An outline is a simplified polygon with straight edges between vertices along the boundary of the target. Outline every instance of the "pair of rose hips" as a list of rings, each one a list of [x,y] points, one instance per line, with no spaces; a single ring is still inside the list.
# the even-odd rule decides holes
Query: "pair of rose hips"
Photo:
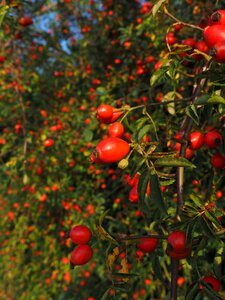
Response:
[[[109,136],[98,143],[95,149],[91,155],[90,154],[90,159],[92,163],[104,164],[117,162],[124,158],[128,154],[130,150],[130,146],[126,141],[121,138],[124,132],[124,126],[119,122],[114,122],[122,115],[122,111],[111,106],[106,104],[103,104],[98,107],[97,112],[97,119],[101,122],[105,124],[111,124],[108,130]]]
[[[167,247],[166,251],[167,255],[174,259],[183,259],[189,256],[191,252],[191,244],[187,246],[186,233],[181,230],[177,230],[172,232],[168,235],[167,242]],[[142,238],[138,244],[137,243],[137,248],[143,252],[146,253],[150,253],[154,251],[157,248],[158,244],[158,238],[151,237],[149,238]]]
[[[70,239],[71,239],[73,243],[78,244],[74,249],[71,254],[71,261],[72,265],[83,265],[89,262],[91,259],[93,255],[93,251],[90,245],[87,244],[90,242],[92,236],[92,232],[91,231],[87,226],[83,225],[78,225],[74,227],[73,227],[70,232]]]
[[[203,32],[204,39],[206,43],[210,50],[210,52],[216,61],[220,63],[225,63],[225,10],[219,10],[215,12],[210,16],[210,25],[205,28]]]

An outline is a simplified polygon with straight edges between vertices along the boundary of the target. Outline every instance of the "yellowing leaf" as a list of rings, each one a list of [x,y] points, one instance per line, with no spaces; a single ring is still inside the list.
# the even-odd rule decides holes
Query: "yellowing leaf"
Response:
[[[113,253],[109,254],[107,258],[107,264],[110,270],[112,269],[113,265],[119,254],[119,249],[120,248],[116,247],[113,249]]]
[[[127,258],[126,256],[122,258],[121,261],[121,270],[120,268],[119,273],[124,274],[128,274],[129,272]],[[129,278],[124,277],[121,279],[125,282],[128,282],[129,280]]]
[[[100,225],[98,225],[96,226],[97,230],[97,233],[98,237],[102,240],[108,240],[115,244],[119,244],[118,243],[104,228]]]

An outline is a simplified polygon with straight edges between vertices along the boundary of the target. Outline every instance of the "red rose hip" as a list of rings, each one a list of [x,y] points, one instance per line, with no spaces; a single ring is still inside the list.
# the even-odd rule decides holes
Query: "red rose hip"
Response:
[[[73,242],[77,244],[87,244],[90,240],[92,236],[92,232],[91,231],[87,226],[82,225],[78,225],[74,227],[73,227],[70,232],[70,237],[72,241]]]
[[[91,247],[90,246],[85,244],[86,245],[80,245],[76,246],[71,254],[71,260],[72,264],[77,265],[83,265],[89,262],[91,259],[93,255],[93,251]]]

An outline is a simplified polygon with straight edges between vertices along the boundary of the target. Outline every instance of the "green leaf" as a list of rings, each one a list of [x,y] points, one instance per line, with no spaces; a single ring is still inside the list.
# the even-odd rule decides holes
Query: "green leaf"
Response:
[[[213,223],[220,228],[221,228],[221,224],[220,223],[213,213],[209,211],[206,210],[205,212],[205,216]]]
[[[207,102],[207,103],[212,104],[225,104],[225,99],[221,96],[217,95],[213,95],[215,96],[210,97]]]
[[[139,176],[138,187],[138,204],[142,207],[143,207],[145,199],[147,187],[150,179],[150,171],[147,167],[142,173],[140,177]]]
[[[190,286],[189,287],[185,297],[185,300],[191,300],[195,299],[196,296],[200,290],[199,289],[199,283],[195,283]]]
[[[98,87],[96,90],[96,94],[99,96],[103,96],[107,94],[107,90],[103,87]]]
[[[156,206],[162,213],[167,214],[167,210],[164,202],[163,199],[162,193],[158,176],[155,174],[150,176],[150,194],[149,201],[150,203],[154,203]]]
[[[202,105],[207,104],[208,100],[210,97],[210,95],[208,94],[204,94],[206,95],[203,95],[199,97],[195,100],[194,105]]]
[[[197,113],[197,111],[195,105],[191,105],[187,107],[186,109],[186,113],[198,126],[199,124],[199,117]]]
[[[132,169],[130,173],[131,178],[132,177],[138,172],[139,172],[145,162],[145,158],[140,157],[142,158],[138,159],[136,159]]]
[[[186,231],[186,241],[187,245],[191,244],[192,240],[192,238],[195,227],[197,223],[197,219],[196,218],[188,224]]]
[[[153,74],[150,79],[150,86],[153,86],[159,79],[163,77],[166,72],[167,71],[163,68],[161,68],[159,69],[153,73]]]
[[[107,300],[109,293],[112,288],[111,286],[110,288],[108,288],[100,299],[101,300]]]
[[[164,281],[164,277],[162,272],[161,265],[159,259],[159,257],[157,256],[155,256],[152,265],[153,263],[153,267],[154,273],[158,279],[162,281],[163,283]]]
[[[7,14],[8,10],[10,7],[7,5],[5,5],[1,7],[0,10],[0,26],[1,26],[5,16]]]
[[[204,232],[209,239],[214,239],[216,238],[213,232],[208,223],[205,219],[204,217],[201,217],[199,220],[200,225],[202,228]]]
[[[203,204],[201,200],[197,195],[192,194],[188,197],[195,203],[195,205],[200,208],[204,205]]]
[[[152,10],[152,14],[154,17],[160,8],[167,0],[160,0],[153,6]]]
[[[150,132],[153,127],[153,126],[149,124],[144,126],[143,126],[141,130],[138,132],[137,139],[140,140],[141,140],[142,137],[149,132]]]
[[[160,180],[160,185],[167,186],[171,185],[172,184],[177,180],[175,179],[170,179],[166,180]]]
[[[176,158],[171,158],[167,157],[165,158],[161,158],[155,161],[154,165],[157,166],[175,167],[185,167],[196,168],[196,166],[186,159],[182,157]]]
[[[87,129],[85,129],[83,133],[83,137],[86,142],[88,142],[92,141],[93,137],[93,132],[91,130]]]
[[[135,127],[138,132],[144,125],[148,120],[148,118],[147,117],[143,117],[138,120],[137,121],[135,124]]]

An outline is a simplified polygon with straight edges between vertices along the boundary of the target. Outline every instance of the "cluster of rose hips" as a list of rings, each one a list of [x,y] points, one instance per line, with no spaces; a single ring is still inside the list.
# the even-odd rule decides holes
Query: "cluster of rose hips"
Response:
[[[191,243],[187,244],[186,234],[184,231],[180,230],[175,230],[170,233],[167,238],[167,247],[166,251],[167,255],[174,259],[178,260],[186,258],[190,255],[191,251]],[[144,253],[151,253],[157,248],[158,244],[158,238],[152,237],[145,237],[147,238],[142,237],[136,246],[140,250]],[[211,275],[207,276],[203,276],[202,281],[209,285],[213,288],[215,292],[218,292],[220,288],[220,283],[218,279]],[[202,287],[204,286],[200,285],[200,289],[204,288]]]
[[[204,39],[206,43],[209,48],[209,52],[217,62],[221,63],[225,63],[225,10],[219,10],[215,12],[210,16],[210,25],[205,28],[203,33]]]
[[[100,141],[93,152],[90,156],[90,160],[94,163],[104,164],[117,162],[121,160],[129,153],[130,149],[130,145],[126,141],[121,138],[124,133],[124,128],[121,122],[115,122],[124,112],[107,104],[103,104],[98,107],[97,112],[97,118],[101,123],[108,124],[112,124],[108,129],[109,137],[106,138]]]
[[[222,143],[222,139],[223,141],[222,135],[215,129],[211,129],[204,135],[200,132],[199,131],[195,131],[191,132],[189,138],[188,142],[188,146],[186,149],[186,155],[185,153],[186,158],[191,158],[193,155],[193,151],[198,150],[205,144],[210,150],[218,148]],[[213,167],[218,168],[223,168],[225,164],[225,159],[220,152],[216,152],[211,158],[210,162]],[[181,147],[181,143],[178,142],[182,140],[182,137],[183,139],[182,133],[178,133],[174,136],[177,141],[174,147],[173,143],[169,146],[176,149],[179,153]]]
[[[93,255],[93,251],[90,245],[87,244],[90,242],[92,236],[92,232],[91,231],[87,226],[83,225],[77,225],[71,229],[70,234],[69,236],[73,243],[77,244],[77,245],[74,249],[71,254],[71,265],[74,266],[84,265],[90,261]]]

